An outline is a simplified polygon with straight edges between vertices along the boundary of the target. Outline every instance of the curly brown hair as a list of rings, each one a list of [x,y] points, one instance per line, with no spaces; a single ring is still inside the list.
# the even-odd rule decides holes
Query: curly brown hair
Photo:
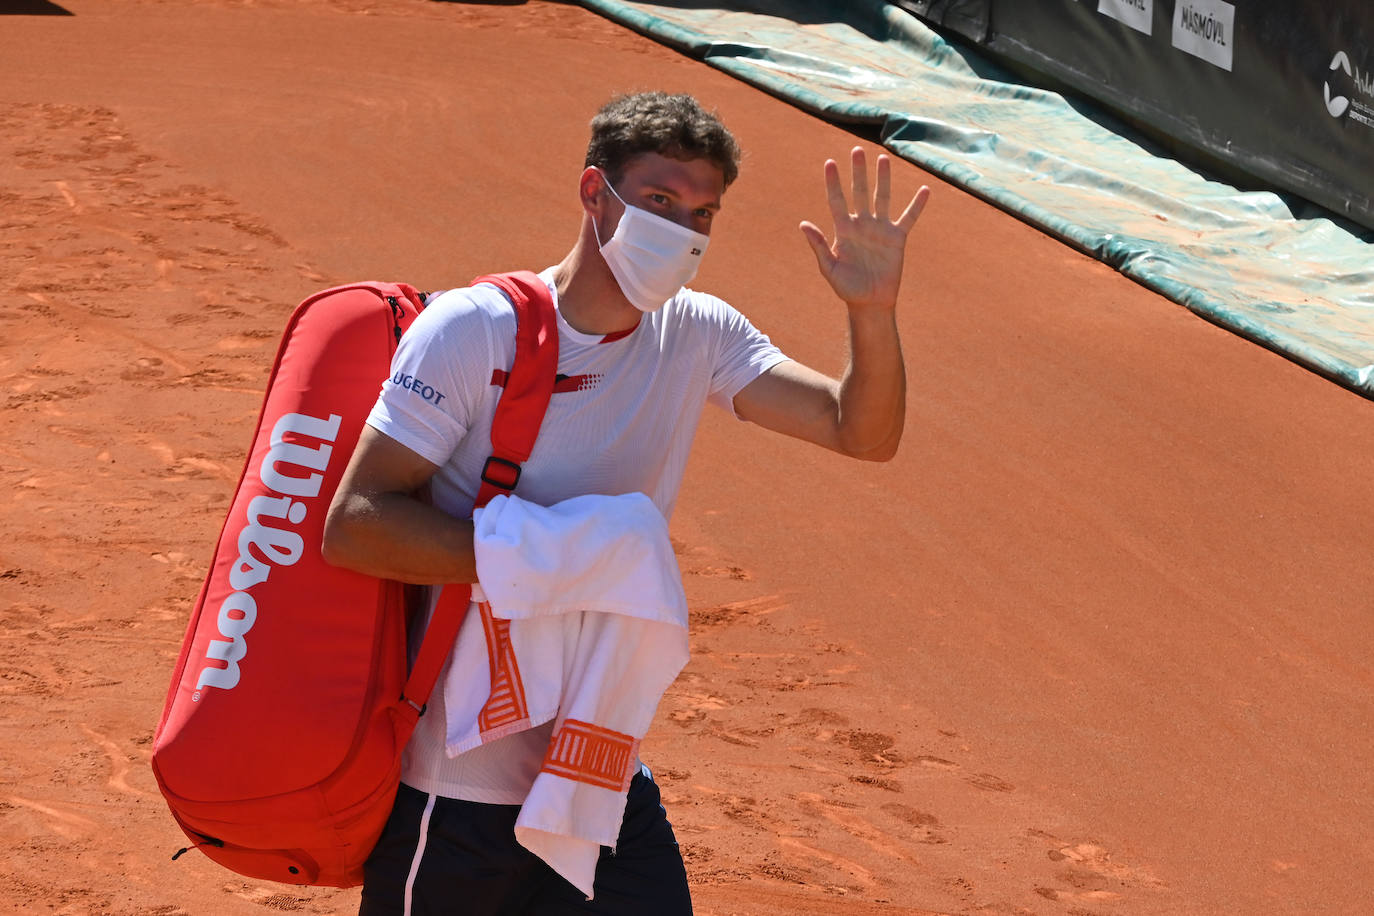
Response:
[[[591,121],[591,137],[584,166],[596,166],[606,172],[612,182],[618,182],[629,163],[637,156],[651,152],[680,160],[707,159],[721,169],[727,187],[737,178],[739,170],[740,150],[736,141],[714,112],[706,112],[692,96],[683,94],[671,95],[660,91],[617,96],[604,105]]]

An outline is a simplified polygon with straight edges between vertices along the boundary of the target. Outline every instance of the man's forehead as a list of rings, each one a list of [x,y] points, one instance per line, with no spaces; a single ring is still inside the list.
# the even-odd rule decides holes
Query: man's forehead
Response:
[[[673,191],[690,191],[695,194],[721,196],[725,189],[724,173],[720,167],[707,158],[678,159],[657,153],[644,153],[631,160],[625,168],[624,177],[641,184],[653,184]]]

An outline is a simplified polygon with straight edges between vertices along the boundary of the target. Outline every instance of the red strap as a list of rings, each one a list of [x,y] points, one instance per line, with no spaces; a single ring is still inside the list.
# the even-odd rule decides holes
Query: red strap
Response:
[[[531,271],[477,277],[472,284],[495,284],[511,301],[517,317],[516,352],[507,383],[497,405],[491,430],[492,450],[476,500],[476,507],[484,506],[494,496],[514,489],[521,464],[529,458],[553,390],[558,358],[558,342],[555,310],[552,295],[543,281]],[[411,732],[428,699],[469,608],[471,589],[469,585],[451,585],[444,587],[406,683],[399,708],[404,725],[403,740]]]
[[[517,316],[516,355],[495,413],[491,430],[492,450],[476,500],[476,507],[483,507],[494,496],[514,489],[519,466],[529,458],[553,390],[558,358],[556,318],[552,296],[544,282],[534,273],[523,271],[508,274],[483,276],[474,280],[472,285],[491,284],[501,289],[511,301]]]

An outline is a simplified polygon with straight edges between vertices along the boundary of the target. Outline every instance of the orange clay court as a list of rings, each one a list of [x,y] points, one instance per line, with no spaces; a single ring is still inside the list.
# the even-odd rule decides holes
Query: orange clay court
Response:
[[[666,696],[645,745],[683,848],[699,914],[1131,914],[1363,914],[1374,906],[1374,670],[1374,500],[1367,481],[1374,441],[1369,402],[1214,326],[959,190],[898,161],[894,195],[929,182],[935,194],[912,238],[900,315],[909,368],[907,439],[890,465],[855,464],[708,412],[672,528],[693,614],[693,661]],[[591,113],[616,90],[690,91],[721,112],[748,153],[696,284],[732,300],[792,355],[831,373],[842,369],[844,322],[796,225],[827,217],[820,166],[856,143],[848,133],[571,4],[481,5],[400,0],[60,0],[72,16],[0,16],[0,484],[0,912],[129,916],[355,912],[358,893],[255,883],[187,854],[146,764],[174,658],[243,460],[276,342],[291,307],[315,289],[354,279],[401,279],[432,290],[462,284],[480,272],[550,265],[570,244],[580,213],[574,191]]]

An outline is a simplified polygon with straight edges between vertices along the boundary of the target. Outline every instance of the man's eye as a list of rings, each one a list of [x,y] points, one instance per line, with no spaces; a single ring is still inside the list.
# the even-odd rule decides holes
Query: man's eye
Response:
[[[659,193],[654,193],[649,195],[649,199],[654,203],[661,205],[666,205],[668,202],[667,196]]]

